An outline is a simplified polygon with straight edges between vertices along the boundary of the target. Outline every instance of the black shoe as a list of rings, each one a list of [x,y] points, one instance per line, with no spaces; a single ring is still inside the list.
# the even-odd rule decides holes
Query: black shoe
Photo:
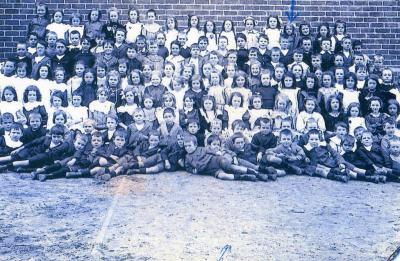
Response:
[[[337,175],[337,174],[333,176],[334,180],[341,181],[339,182],[347,183],[349,181],[349,177],[346,175]]]
[[[382,175],[379,175],[378,178],[379,178],[379,182],[384,183],[386,183],[386,176]]]
[[[268,181],[268,175],[266,174],[260,174],[256,175],[257,179],[261,181],[266,182]]]
[[[247,174],[254,175],[258,175],[259,173],[255,170],[251,168],[248,168],[247,171],[246,175]]]
[[[247,181],[251,181],[255,182],[257,181],[257,177],[255,175],[247,174],[241,174],[243,175],[239,175],[239,180]]]
[[[126,171],[126,175],[129,175],[140,174],[140,170],[138,169],[130,169]]]
[[[289,173],[290,174],[301,175],[303,174],[303,170],[301,168],[291,164],[289,164],[287,165],[287,169]]]
[[[38,175],[40,175],[35,171],[36,172],[31,172],[31,179],[33,180],[37,180],[38,179]]]
[[[265,174],[277,174],[277,170],[275,168],[271,167],[261,167],[260,165],[259,170],[259,171]]]
[[[268,178],[273,181],[276,181],[278,176],[277,174],[268,174]]]
[[[3,173],[7,171],[9,167],[8,165],[0,165],[0,173]]]
[[[365,176],[365,181],[372,182],[376,184],[380,183],[379,182],[379,176],[377,175],[372,175],[370,176]]]

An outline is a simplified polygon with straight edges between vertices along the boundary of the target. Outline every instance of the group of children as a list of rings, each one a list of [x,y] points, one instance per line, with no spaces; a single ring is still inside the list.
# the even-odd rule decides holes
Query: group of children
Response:
[[[392,70],[383,65],[383,57],[377,54],[371,59],[362,52],[362,43],[346,34],[346,22],[337,20],[332,31],[328,23],[319,24],[316,36],[307,22],[284,24],[277,15],[266,18],[264,28],[259,28],[256,20],[250,16],[244,19],[244,31],[237,32],[233,21],[225,20],[219,33],[215,21],[202,22],[198,15],[189,15],[186,27],[180,31],[176,17],[167,17],[164,26],[158,25],[156,10],[146,11],[146,22],[142,23],[138,9],[131,8],[128,13],[128,23],[121,24],[119,11],[115,8],[108,9],[106,22],[101,21],[101,10],[90,10],[86,24],[79,13],[73,13],[66,24],[62,10],[54,10],[51,18],[46,4],[37,3],[36,16],[29,24],[26,42],[19,42],[16,46],[17,53],[3,63],[0,77],[1,99],[0,108],[2,131],[0,142],[0,170],[13,170],[19,172],[31,172],[31,177],[42,181],[55,178],[92,177],[107,180],[118,175],[183,170],[194,174],[211,175],[221,179],[233,180],[268,181],[289,174],[316,176],[346,182],[351,178],[373,182],[400,181],[400,138],[398,130],[400,91],[395,84]]]

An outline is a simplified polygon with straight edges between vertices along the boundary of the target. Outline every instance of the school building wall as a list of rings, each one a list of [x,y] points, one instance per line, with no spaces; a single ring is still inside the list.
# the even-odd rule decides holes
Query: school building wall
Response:
[[[295,10],[298,14],[297,22],[304,20],[311,22],[314,33],[317,25],[322,22],[329,22],[332,26],[335,20],[342,19],[347,22],[348,32],[353,39],[361,39],[365,45],[367,55],[382,54],[385,58],[385,64],[400,69],[400,18],[399,14],[400,8],[400,0],[297,0]],[[48,4],[50,11],[61,9],[65,12],[67,18],[70,13],[78,11],[84,15],[86,21],[88,9],[97,8],[103,10],[103,19],[106,19],[105,10],[110,7],[114,6],[120,9],[122,21],[126,21],[128,8],[135,6],[140,10],[142,21],[146,10],[151,8],[157,10],[159,22],[163,24],[166,17],[171,15],[178,17],[180,29],[187,26],[187,15],[193,13],[201,17],[202,24],[209,19],[216,21],[219,29],[224,19],[233,19],[238,32],[243,29],[243,19],[247,16],[254,16],[259,22],[259,26],[264,26],[267,15],[280,15],[285,22],[287,20],[286,13],[289,9],[291,0],[43,0]],[[16,42],[26,37],[27,24],[33,16],[35,7],[35,0],[0,0],[0,61],[15,51]]]

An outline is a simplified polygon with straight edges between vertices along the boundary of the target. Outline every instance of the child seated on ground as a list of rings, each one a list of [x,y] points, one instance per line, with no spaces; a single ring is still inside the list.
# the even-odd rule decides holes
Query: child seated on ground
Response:
[[[277,143],[277,139],[276,137],[272,132],[272,123],[270,119],[266,118],[260,118],[259,121],[259,125],[260,131],[256,133],[253,137],[251,142],[257,149],[257,160],[260,161],[263,155],[264,153],[265,155],[266,150],[276,147]]]
[[[307,174],[304,170],[305,165],[306,161],[306,156],[302,148],[293,142],[293,135],[291,130],[287,129],[283,129],[279,135],[279,143],[276,147],[266,150],[265,154],[263,157],[262,161],[266,162],[277,168],[277,172],[278,176],[283,176],[287,174],[294,174],[298,175]]]
[[[65,158],[61,160],[55,161],[54,164],[46,166],[42,168],[37,169],[36,171],[31,173],[31,179],[37,179],[43,182],[48,179],[54,179],[66,177],[66,174],[78,168],[88,166],[89,163],[83,155],[85,147],[88,141],[88,137],[84,135],[77,135],[74,142],[74,147],[75,151],[73,155]]]
[[[239,180],[256,181],[257,179],[258,172],[252,169],[240,166],[234,165],[223,157],[217,154],[216,152],[209,148],[201,147],[197,147],[197,141],[196,137],[192,135],[184,136],[184,146],[187,153],[185,159],[185,170],[193,174],[204,175],[212,175],[219,179],[228,180]]]
[[[50,129],[50,137],[44,136],[34,140],[11,152],[10,156],[1,157],[0,160],[0,170],[14,169],[15,167],[17,172],[21,172],[27,168],[35,168],[47,165],[53,164],[54,161],[62,159],[71,151],[69,142],[64,142],[65,127],[57,124]]]
[[[24,128],[22,137],[21,138],[21,143],[26,144],[36,139],[46,135],[46,130],[47,129],[42,126],[42,116],[39,114],[41,113],[33,112],[29,114],[28,119],[28,127]]]
[[[321,141],[320,133],[316,130],[310,130],[308,134],[308,143],[304,146],[306,154],[310,161],[307,171],[312,174],[329,179],[336,180],[347,183],[349,179],[349,177],[346,171],[346,167],[344,163],[344,160],[331,146]]]
[[[389,143],[389,152],[386,156],[385,160],[386,174],[388,181],[399,182],[400,182],[400,140],[390,140]]]
[[[5,156],[10,154],[13,150],[17,149],[23,145],[21,138],[23,134],[23,128],[22,124],[18,123],[13,123],[10,128],[10,132],[0,136],[0,156]]]

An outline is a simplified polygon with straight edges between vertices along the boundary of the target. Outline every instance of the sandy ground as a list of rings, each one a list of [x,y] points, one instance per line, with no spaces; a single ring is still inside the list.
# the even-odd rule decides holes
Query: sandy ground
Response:
[[[354,181],[346,184],[310,177],[286,177],[275,182],[261,183],[220,181],[210,177],[193,176],[185,173],[165,173],[160,175],[150,176],[142,175],[116,178],[109,183],[101,184],[92,179],[69,180],[55,180],[42,182],[20,179],[17,174],[0,174],[0,260],[217,260],[223,247],[230,244],[232,250],[225,253],[223,260],[364,260],[386,260],[400,242],[400,184],[379,185]]]

